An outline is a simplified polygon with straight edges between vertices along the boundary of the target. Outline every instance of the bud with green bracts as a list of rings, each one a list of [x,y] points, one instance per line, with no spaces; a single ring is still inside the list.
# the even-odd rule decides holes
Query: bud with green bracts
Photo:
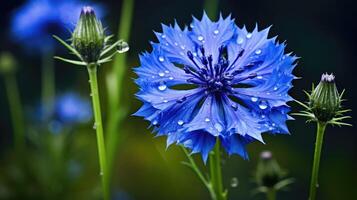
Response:
[[[97,19],[93,9],[87,6],[82,9],[78,22],[74,31],[72,35],[72,45],[79,53],[82,57],[85,62],[89,63],[93,63],[99,60],[100,54],[104,48],[105,42],[105,37],[104,30],[100,21]]]
[[[296,115],[303,116],[308,118],[308,122],[311,121],[315,121],[326,124],[343,125],[351,125],[341,121],[345,119],[350,118],[350,116],[344,116],[345,113],[351,111],[348,109],[343,109],[341,105],[343,101],[342,97],[344,93],[344,89],[340,95],[335,82],[335,77],[333,74],[329,74],[325,73],[326,74],[322,74],[321,79],[317,87],[313,87],[311,93],[305,92],[309,99],[309,100],[306,104],[301,102],[297,101],[296,102],[303,106],[306,110],[293,114]]]
[[[127,43],[121,40],[115,42],[111,44],[112,35],[106,36],[104,29],[100,20],[98,20],[92,7],[87,6],[82,8],[81,14],[76,26],[72,34],[71,45],[56,36],[52,36],[68,49],[71,53],[75,55],[79,60],[75,60],[64,58],[57,56],[54,58],[76,65],[87,66],[91,64],[98,65],[111,61],[111,60],[116,53],[123,53],[129,50],[129,47]]]

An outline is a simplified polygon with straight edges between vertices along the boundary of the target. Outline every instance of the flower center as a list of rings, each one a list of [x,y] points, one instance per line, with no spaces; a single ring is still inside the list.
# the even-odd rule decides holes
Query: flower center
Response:
[[[193,75],[193,77],[188,79],[187,81],[205,88],[206,94],[215,93],[223,93],[221,92],[231,93],[233,87],[241,81],[248,79],[254,78],[258,75],[255,73],[251,73],[244,77],[239,78],[234,81],[233,80],[235,76],[242,73],[247,69],[260,64],[260,61],[249,64],[243,67],[238,68],[234,70],[233,69],[235,65],[239,59],[244,53],[244,48],[240,51],[233,62],[231,64],[224,54],[225,48],[224,46],[219,47],[219,52],[217,64],[213,64],[213,60],[211,55],[206,56],[204,48],[201,45],[200,50],[202,56],[194,56],[192,52],[188,50],[187,55],[192,62],[194,66],[189,66],[187,65],[183,68],[187,74]],[[200,62],[196,62],[197,59]]]

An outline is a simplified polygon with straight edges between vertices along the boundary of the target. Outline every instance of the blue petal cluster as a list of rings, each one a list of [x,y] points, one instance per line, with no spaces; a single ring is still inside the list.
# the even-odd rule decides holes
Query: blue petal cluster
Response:
[[[84,5],[82,2],[75,0],[30,0],[25,4],[13,13],[11,25],[11,37],[17,42],[23,44],[31,49],[35,48],[39,48],[43,50],[46,50],[54,45],[52,35],[56,33],[67,32],[74,26],[79,17],[81,9]],[[101,17],[102,10],[100,6],[96,6],[97,15]]]
[[[143,102],[143,106],[134,115],[143,117],[150,122],[158,136],[167,135],[167,146],[173,143],[180,144],[192,150],[192,153],[201,153],[205,162],[208,155],[218,138],[229,155],[238,154],[247,159],[246,144],[256,140],[263,142],[261,134],[265,132],[278,133],[289,133],[285,121],[292,118],[288,115],[289,109],[286,103],[292,99],[287,93],[292,86],[291,82],[295,78],[292,73],[297,57],[284,53],[285,44],[278,43],[275,38],[268,38],[269,28],[259,31],[257,27],[251,32],[247,31],[245,27],[239,28],[230,16],[225,18],[221,16],[217,22],[213,22],[204,14],[201,20],[194,18],[190,26],[181,29],[177,23],[173,26],[162,25],[163,33],[156,33],[158,43],[152,43],[153,49],[151,53],[146,52],[140,55],[141,66],[134,69],[138,76],[135,83],[141,88],[136,97]]]

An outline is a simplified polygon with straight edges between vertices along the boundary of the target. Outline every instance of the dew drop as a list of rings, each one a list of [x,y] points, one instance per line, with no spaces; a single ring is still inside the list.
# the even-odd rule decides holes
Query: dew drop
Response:
[[[213,33],[216,35],[219,33],[219,30],[216,29],[216,31],[215,29]]]
[[[238,37],[237,42],[238,44],[242,44],[244,41],[245,40],[241,37]]]
[[[176,46],[178,46],[178,43],[176,42],[173,44]]]
[[[205,118],[205,122],[210,122],[210,119],[209,118]]]
[[[181,126],[182,125],[184,124],[184,121],[182,120],[180,120],[176,123]]]
[[[257,79],[263,79],[263,76],[257,76]]]
[[[273,89],[274,91],[278,90],[278,87],[276,85]]]
[[[165,73],[169,73],[169,71],[167,70],[165,70]]]
[[[166,35],[162,34],[161,38],[162,36],[162,38],[166,38]]]
[[[162,101],[165,103],[167,103],[169,101],[165,99],[165,100]]]
[[[245,36],[249,39],[252,37],[252,33],[249,33]]]
[[[260,55],[262,51],[259,49],[258,48],[255,52],[255,54],[259,55],[259,53]]]
[[[258,100],[258,98],[256,97],[251,97],[251,101],[253,102],[257,102]]]
[[[263,110],[265,110],[268,106],[266,102],[264,101],[263,101],[259,103],[259,108]]]
[[[193,28],[194,28],[194,26],[191,22],[190,27]]]
[[[120,41],[118,45],[117,46],[117,51],[118,53],[122,53],[126,52],[130,49],[128,43],[124,42],[125,41]]]
[[[182,50],[185,50],[185,45],[182,45],[180,46]]]
[[[93,127],[94,131],[97,127],[96,123],[94,123]]]
[[[156,120],[155,119],[152,123],[154,126],[158,124],[158,121]]]
[[[162,84],[159,85],[158,88],[160,91],[164,91],[167,87],[166,85],[162,83]]]
[[[198,37],[197,39],[200,41],[203,41],[204,37],[201,35],[199,36]]]
[[[159,60],[160,62],[164,62],[164,60],[165,60],[163,56],[159,56]]]
[[[171,77],[168,78],[171,80],[175,79],[171,76]]]
[[[239,182],[237,178],[235,177],[234,176],[231,180],[231,183],[230,184],[232,188],[234,188],[238,186],[239,184]]]
[[[159,72],[159,74],[157,74],[161,77],[164,77],[165,75],[165,73],[163,72]]]
[[[221,124],[219,123],[215,123],[214,125],[215,129],[219,132],[222,132],[223,130],[223,128]]]

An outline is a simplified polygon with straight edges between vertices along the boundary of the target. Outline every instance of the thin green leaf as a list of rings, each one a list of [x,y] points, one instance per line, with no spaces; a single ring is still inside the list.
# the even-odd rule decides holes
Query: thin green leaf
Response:
[[[101,58],[103,56],[112,50],[118,45],[120,44],[118,43],[122,42],[120,40],[116,42],[111,45],[103,50],[100,55]]]
[[[58,36],[54,35],[52,36],[63,45],[75,55],[81,60],[82,60],[82,58],[78,51],[76,50],[71,46],[60,38]]]
[[[64,58],[57,56],[55,56],[54,59],[57,59],[71,64],[83,66],[87,66],[85,65],[87,64],[81,61],[72,60]]]

